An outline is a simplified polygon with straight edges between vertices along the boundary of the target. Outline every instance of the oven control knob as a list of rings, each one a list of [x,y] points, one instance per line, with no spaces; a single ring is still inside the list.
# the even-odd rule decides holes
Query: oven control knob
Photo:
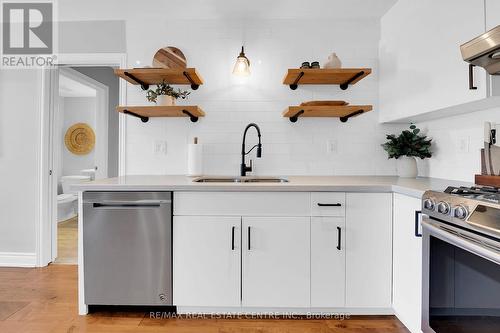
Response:
[[[442,214],[446,214],[445,215],[449,214],[450,210],[450,205],[446,202],[440,201],[437,206],[437,211]]]
[[[434,200],[428,198],[424,200],[424,208],[428,210],[432,210],[431,211],[435,209],[435,204]]]
[[[468,214],[468,210],[465,206],[461,205],[457,205],[459,206],[454,207],[454,216],[457,218],[464,220],[467,218]]]

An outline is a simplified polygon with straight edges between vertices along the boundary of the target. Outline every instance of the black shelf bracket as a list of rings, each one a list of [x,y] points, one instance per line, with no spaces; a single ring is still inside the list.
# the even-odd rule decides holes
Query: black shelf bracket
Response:
[[[145,117],[130,111],[126,109],[122,111],[124,112],[122,113],[126,114],[139,118],[140,118],[143,123],[145,123],[149,121],[149,117]]]
[[[357,73],[347,81],[339,85],[342,90],[346,90],[348,87],[350,83],[351,83],[361,76],[365,74],[365,72],[363,71],[361,71]]]
[[[199,87],[199,85],[195,83],[187,71],[184,71],[183,74],[189,81],[191,83],[191,87],[193,90],[197,90]]]
[[[184,109],[183,111],[182,109],[182,112],[190,117],[191,122],[197,122],[199,118],[200,117],[195,116],[188,111]]]
[[[294,123],[297,122],[298,119],[300,115],[302,115],[304,112],[304,110],[301,110],[294,115],[289,118],[290,121]]]
[[[147,90],[149,88],[149,84],[146,83],[137,78],[133,75],[128,72],[127,73],[125,70],[124,75],[128,77],[134,81],[141,86],[142,90]]]
[[[347,123],[348,119],[357,115],[364,113],[365,112],[361,109],[356,111],[355,111],[345,116],[341,117],[340,116],[340,121],[345,123],[346,121]]]
[[[295,80],[294,83],[290,84],[290,89],[295,90],[297,89],[299,80],[304,76],[304,72],[302,71],[301,71]]]

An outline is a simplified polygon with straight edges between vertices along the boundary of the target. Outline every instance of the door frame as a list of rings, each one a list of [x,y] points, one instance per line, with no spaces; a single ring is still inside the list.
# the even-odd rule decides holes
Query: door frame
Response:
[[[96,125],[94,130],[96,135],[95,155],[96,165],[100,167],[96,171],[96,178],[107,178],[108,172],[107,168],[108,164],[108,121],[109,95],[109,87],[69,67],[58,68],[59,74],[91,87],[96,90]],[[58,141],[53,147],[59,148],[62,142]],[[52,93],[56,93],[55,90],[57,87],[53,85],[52,88]],[[52,142],[56,143],[55,137],[53,137]],[[51,135],[57,135],[54,131]],[[61,176],[57,172],[56,176]],[[52,119],[56,119],[57,115]],[[55,165],[59,165],[59,163],[55,163]],[[56,156],[61,157],[61,156],[54,154]]]
[[[36,227],[36,265],[41,268],[53,261],[53,243],[57,248],[57,239],[53,239],[52,230],[52,222],[57,210],[57,203],[54,192],[54,184],[58,183],[52,171],[53,166],[52,153],[53,148],[50,141],[51,128],[53,120],[55,102],[52,93],[54,88],[55,76],[58,71],[53,68],[45,68],[40,71],[39,79],[40,95],[40,150],[38,158],[39,172],[39,192],[38,223]],[[72,66],[100,66],[126,68],[126,53],[84,53],[74,54],[58,54],[57,63],[61,65]],[[125,164],[126,158],[126,124],[127,118],[121,113],[119,119],[119,177],[126,174]],[[119,80],[119,105],[126,105],[126,84],[124,80]]]

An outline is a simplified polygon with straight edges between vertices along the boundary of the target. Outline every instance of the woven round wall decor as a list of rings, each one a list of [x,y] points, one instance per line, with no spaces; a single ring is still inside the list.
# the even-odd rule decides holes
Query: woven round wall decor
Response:
[[[74,154],[79,155],[85,155],[91,152],[95,145],[95,134],[91,127],[87,124],[83,123],[78,123],[71,126],[67,131],[64,138],[65,144],[68,150]]]

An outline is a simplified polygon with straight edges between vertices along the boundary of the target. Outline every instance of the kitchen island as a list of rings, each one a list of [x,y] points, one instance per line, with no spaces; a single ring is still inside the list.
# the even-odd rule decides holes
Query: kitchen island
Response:
[[[81,204],[86,192],[172,192],[173,211],[172,244],[172,294],[159,296],[172,301],[179,313],[250,313],[261,312],[305,314],[309,313],[394,314],[393,299],[393,280],[398,268],[393,260],[395,239],[409,245],[413,242],[420,242],[413,231],[416,226],[421,196],[427,190],[443,191],[447,186],[471,185],[440,179],[424,178],[410,179],[380,176],[295,176],[285,177],[289,182],[269,183],[199,183],[186,176],[124,176],[75,185],[73,188],[80,192],[79,231],[79,314],[87,313],[83,231],[88,223]],[[393,235],[394,225],[405,226],[403,231]],[[129,267],[133,270],[134,264],[131,260]]]

